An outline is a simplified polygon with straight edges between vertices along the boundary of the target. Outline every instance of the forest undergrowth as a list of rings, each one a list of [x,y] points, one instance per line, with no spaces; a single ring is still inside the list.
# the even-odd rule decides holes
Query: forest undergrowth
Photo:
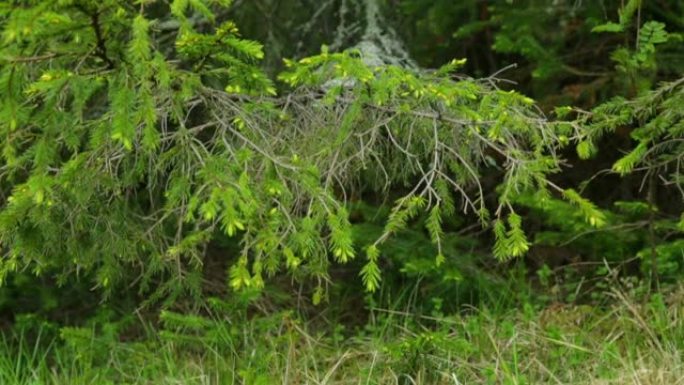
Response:
[[[462,306],[458,312],[443,312],[440,298],[422,296],[420,284],[394,294],[382,293],[351,306],[348,298],[333,298],[339,306],[314,307],[310,302],[300,309],[278,306],[277,301],[297,299],[280,293],[244,293],[227,302],[212,298],[200,315],[163,311],[154,324],[140,318],[115,319],[113,311],[103,308],[81,327],[61,327],[30,314],[19,317],[10,334],[5,334],[0,345],[0,383],[21,385],[64,384],[460,384],[680,384],[684,379],[684,286],[672,286],[654,295],[644,296],[634,282],[613,282],[589,303],[561,303],[528,286],[528,282],[510,277],[498,290],[479,293],[481,302]]]

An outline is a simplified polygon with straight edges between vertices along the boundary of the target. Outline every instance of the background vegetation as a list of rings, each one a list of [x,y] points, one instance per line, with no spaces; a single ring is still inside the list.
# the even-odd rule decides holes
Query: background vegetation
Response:
[[[299,0],[11,0],[0,3],[0,328],[0,382],[10,384],[537,384],[676,384],[684,380],[684,286],[684,108],[684,3],[672,0],[585,1]]]

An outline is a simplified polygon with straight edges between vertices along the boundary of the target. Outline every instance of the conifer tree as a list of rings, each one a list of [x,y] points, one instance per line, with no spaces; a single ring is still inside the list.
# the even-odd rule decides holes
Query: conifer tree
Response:
[[[461,211],[475,214],[484,227],[493,226],[496,238],[495,255],[502,259],[522,255],[529,246],[513,204],[515,196],[533,189],[542,197],[558,193],[587,212],[587,222],[601,226],[591,206],[578,195],[548,182],[547,175],[559,171],[558,147],[580,136],[574,125],[549,123],[525,95],[498,89],[496,78],[474,79],[454,74],[465,62],[457,59],[432,72],[390,62],[374,63],[362,46],[334,53],[324,46],[318,55],[285,62],[286,70],[273,80],[258,65],[264,56],[262,44],[242,37],[235,22],[222,18],[230,0],[143,0],[132,2],[109,0],[12,0],[0,6],[0,86],[1,92],[0,229],[0,279],[26,268],[36,274],[56,274],[63,282],[84,275],[107,294],[124,285],[135,284],[152,299],[172,299],[184,293],[198,295],[207,244],[228,237],[239,241],[241,252],[231,258],[228,281],[231,288],[262,287],[269,276],[286,271],[319,283],[318,297],[327,284],[329,264],[349,262],[364,249],[366,261],[360,273],[365,288],[371,292],[380,285],[382,247],[421,213],[428,213],[427,230],[439,250],[435,264],[456,256],[441,254],[442,219]],[[352,192],[386,195],[392,191],[396,199],[382,235],[372,244],[358,244],[354,238],[347,205]],[[488,191],[479,178],[493,169],[499,175],[497,191]]]

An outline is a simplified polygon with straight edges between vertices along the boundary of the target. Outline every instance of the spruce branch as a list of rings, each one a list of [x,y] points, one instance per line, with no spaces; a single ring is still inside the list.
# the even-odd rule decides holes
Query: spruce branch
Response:
[[[110,70],[115,68],[115,64],[109,56],[108,53],[106,40],[103,34],[100,18],[101,10],[97,9],[93,10],[89,10],[82,4],[76,3],[74,6],[88,17],[90,21],[90,26],[95,35],[95,44],[96,48],[95,52],[98,57],[106,63],[106,68]]]

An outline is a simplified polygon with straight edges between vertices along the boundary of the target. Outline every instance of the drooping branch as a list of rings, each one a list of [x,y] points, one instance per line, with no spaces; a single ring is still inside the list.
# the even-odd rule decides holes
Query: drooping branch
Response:
[[[90,20],[90,25],[95,35],[95,42],[96,46],[95,50],[95,54],[106,63],[107,69],[111,69],[115,68],[115,64],[109,56],[106,44],[106,39],[103,33],[100,20],[100,10],[95,10],[91,11],[87,9],[81,4],[76,4],[75,6],[78,10],[87,15]]]

